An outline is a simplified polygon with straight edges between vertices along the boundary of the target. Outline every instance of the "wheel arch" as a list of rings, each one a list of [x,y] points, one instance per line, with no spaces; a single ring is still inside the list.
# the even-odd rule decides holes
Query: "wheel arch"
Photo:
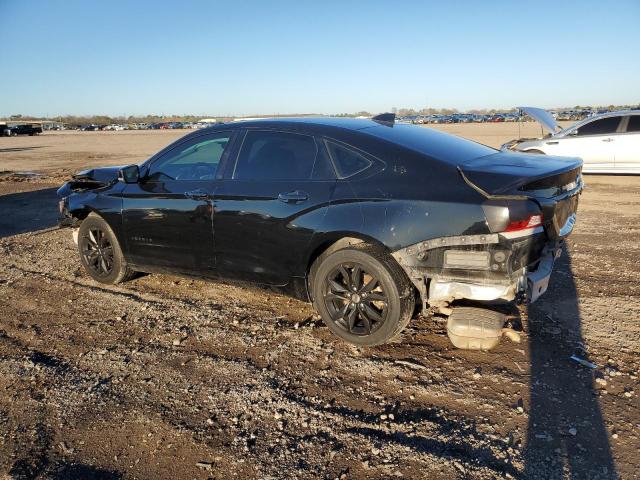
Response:
[[[315,261],[323,254],[328,254],[346,247],[363,243],[379,247],[390,253],[390,249],[382,243],[369,236],[350,232],[351,233],[333,234],[324,235],[316,240],[313,244],[306,259],[305,268],[305,272],[308,276]]]
[[[328,255],[334,252],[353,245],[369,245],[377,247],[389,254],[389,260],[397,263],[398,267],[402,269],[402,267],[393,256],[390,248],[378,240],[367,235],[357,233],[349,232],[350,233],[332,234],[325,235],[315,241],[306,260],[305,280],[304,282],[308,299],[312,301],[312,290],[310,286],[313,279],[314,265],[317,259],[324,255]]]

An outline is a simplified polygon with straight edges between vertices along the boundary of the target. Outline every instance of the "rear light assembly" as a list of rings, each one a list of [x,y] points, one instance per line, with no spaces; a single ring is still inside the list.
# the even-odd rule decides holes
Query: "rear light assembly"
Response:
[[[529,215],[526,219],[520,220],[510,221],[510,222],[505,229],[504,232],[516,232],[535,228],[543,225],[543,214],[536,214],[534,215]]]

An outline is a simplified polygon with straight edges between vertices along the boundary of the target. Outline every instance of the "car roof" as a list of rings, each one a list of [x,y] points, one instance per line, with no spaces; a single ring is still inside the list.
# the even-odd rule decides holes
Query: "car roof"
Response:
[[[338,130],[356,132],[361,135],[387,142],[451,164],[456,164],[467,159],[491,154],[497,152],[493,148],[456,136],[432,129],[414,125],[399,123],[395,123],[359,118],[329,117],[294,117],[292,118],[276,118],[230,122],[205,129],[210,131],[233,128],[267,128],[271,127],[298,130],[302,127],[310,133],[330,135]]]
[[[227,125],[238,125],[243,127],[280,126],[290,126],[303,125],[340,128],[350,130],[358,130],[375,126],[380,125],[380,123],[370,119],[364,118],[338,117],[309,116],[303,117],[284,117],[243,120],[239,119],[235,121],[224,124]]]
[[[622,110],[616,111],[602,113],[587,117],[565,128],[556,134],[565,134],[568,132],[599,119],[621,116],[634,115],[640,115],[640,110]]]

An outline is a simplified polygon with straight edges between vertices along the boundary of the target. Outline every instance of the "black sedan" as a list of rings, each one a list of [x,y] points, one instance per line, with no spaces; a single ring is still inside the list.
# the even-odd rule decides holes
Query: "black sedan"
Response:
[[[207,278],[235,279],[277,286],[299,298],[313,302],[328,327],[345,340],[362,345],[382,344],[396,337],[416,313],[435,307],[449,315],[449,334],[456,345],[468,348],[491,348],[493,340],[479,337],[474,331],[499,332],[505,319],[489,308],[494,301],[534,301],[544,292],[563,238],[572,231],[581,186],[581,160],[504,152],[423,127],[395,123],[390,113],[370,119],[307,118],[273,119],[222,124],[188,134],[139,165],[93,169],[81,172],[59,189],[62,224],[73,227],[81,261],[88,274],[98,282],[115,284],[130,279],[138,272],[162,272]],[[483,309],[457,308],[459,299]]]
[[[11,126],[1,126],[3,135],[8,136],[27,135],[32,136],[40,134],[43,132],[41,124],[18,124]]]

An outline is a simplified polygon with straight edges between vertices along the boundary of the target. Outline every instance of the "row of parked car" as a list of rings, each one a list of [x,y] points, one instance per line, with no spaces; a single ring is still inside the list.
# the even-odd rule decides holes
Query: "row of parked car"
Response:
[[[120,124],[98,125],[94,124],[81,126],[81,125],[68,127],[65,129],[72,129],[86,131],[111,131],[134,130],[167,129],[197,129],[211,126],[211,122],[161,122],[159,123],[142,123]]]
[[[400,117],[396,120],[403,123],[424,124],[441,124],[464,123],[480,123],[515,122],[527,117],[513,112],[506,113],[484,114],[459,113],[447,115],[442,114],[426,115],[418,115]],[[562,121],[576,121],[584,119],[594,115],[605,113],[607,110],[599,110],[595,111],[589,110],[564,110],[566,111],[551,112],[552,116],[557,120]]]

